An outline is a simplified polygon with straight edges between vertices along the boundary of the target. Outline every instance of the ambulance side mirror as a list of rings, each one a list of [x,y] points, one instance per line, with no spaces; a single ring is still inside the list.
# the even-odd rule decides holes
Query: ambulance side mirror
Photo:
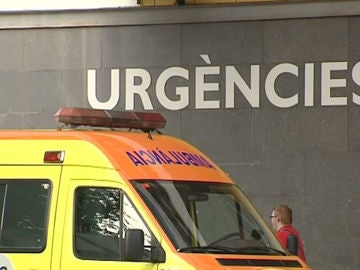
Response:
[[[144,252],[144,232],[140,229],[128,229],[125,234],[125,259],[131,261],[141,261],[143,260]]]
[[[293,255],[298,255],[298,238],[294,235],[290,234],[287,238],[287,248],[289,252]]]
[[[128,229],[125,234],[125,259],[131,261],[144,261],[145,257],[150,256],[150,261],[156,263],[160,263],[165,262],[166,257],[165,252],[156,240],[155,241],[156,243],[145,249],[151,248],[150,255],[145,256],[144,235],[143,230],[139,229]]]

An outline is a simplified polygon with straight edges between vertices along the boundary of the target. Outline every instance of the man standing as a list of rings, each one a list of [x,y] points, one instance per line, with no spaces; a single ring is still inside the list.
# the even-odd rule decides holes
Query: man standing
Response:
[[[292,225],[292,212],[291,208],[286,205],[279,205],[274,208],[270,217],[271,219],[272,226],[275,231],[277,236],[280,241],[286,248],[290,250],[289,246],[292,242],[291,237],[295,238],[295,244],[297,241],[297,254],[302,260],[306,262],[304,247],[299,233]]]

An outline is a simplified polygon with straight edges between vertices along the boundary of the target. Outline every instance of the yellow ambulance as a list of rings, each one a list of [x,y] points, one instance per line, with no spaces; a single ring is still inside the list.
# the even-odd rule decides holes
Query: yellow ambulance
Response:
[[[236,184],[212,161],[200,151],[179,139],[156,132],[165,126],[166,120],[159,114],[151,113],[107,111],[81,108],[61,108],[55,115],[61,127],[55,130],[0,130],[0,270],[110,270],[131,269],[135,270],[248,269],[310,269],[304,262],[284,249],[268,226]]]

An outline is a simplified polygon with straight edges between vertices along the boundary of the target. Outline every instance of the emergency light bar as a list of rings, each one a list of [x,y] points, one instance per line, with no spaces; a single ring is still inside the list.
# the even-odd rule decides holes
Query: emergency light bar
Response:
[[[77,126],[81,125],[86,126],[105,127],[114,128],[129,128],[140,129],[146,132],[165,127],[166,121],[164,117],[160,113],[137,112],[125,112],[105,110],[81,108],[69,107],[64,107],[59,109],[55,116],[60,124],[61,123],[71,126]]]

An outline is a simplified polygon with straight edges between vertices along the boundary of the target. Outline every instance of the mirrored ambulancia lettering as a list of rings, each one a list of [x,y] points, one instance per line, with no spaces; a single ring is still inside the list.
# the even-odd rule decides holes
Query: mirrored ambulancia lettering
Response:
[[[156,165],[171,165],[190,166],[203,167],[211,169],[215,169],[214,165],[211,162],[201,155],[187,152],[183,151],[175,151],[171,150],[167,151],[164,151],[157,149],[153,150],[141,150],[127,151],[126,154],[135,166]]]

